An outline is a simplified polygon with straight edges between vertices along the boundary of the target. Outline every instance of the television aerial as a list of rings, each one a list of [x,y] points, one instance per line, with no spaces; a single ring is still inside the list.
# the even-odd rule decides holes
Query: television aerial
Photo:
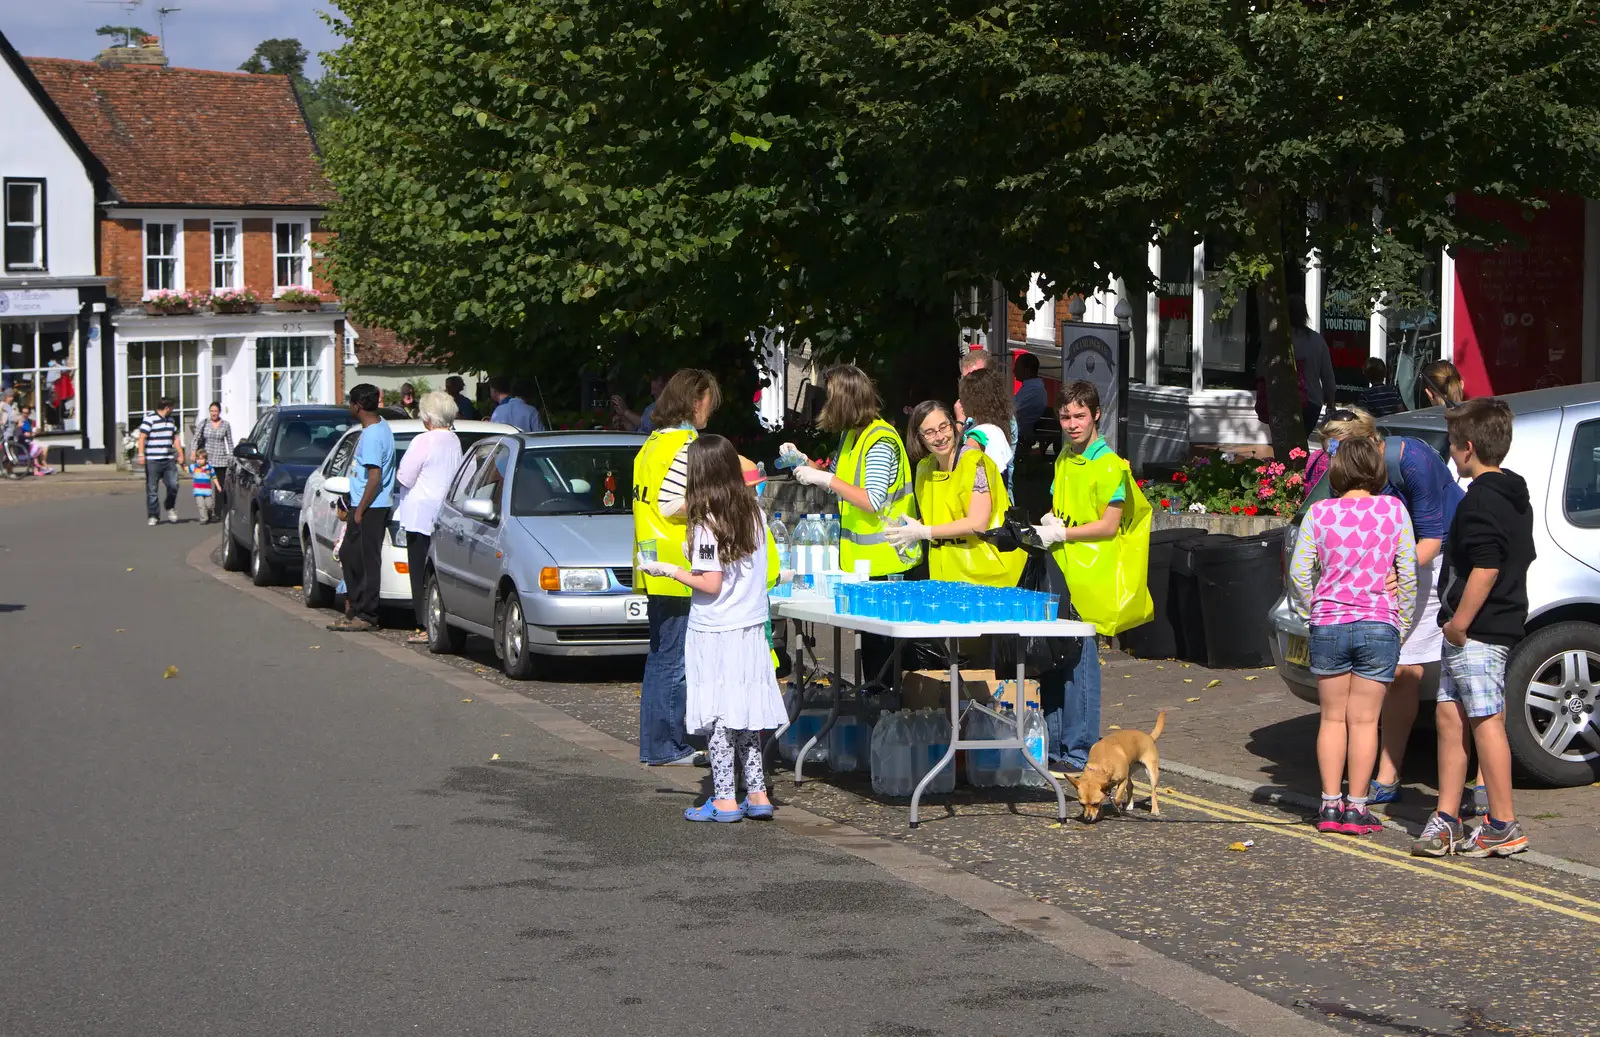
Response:
[[[145,0],[84,0],[87,3],[120,7],[124,13],[125,19],[130,22],[136,12],[142,5]],[[125,37],[124,46],[133,46],[131,31],[133,26],[126,24],[122,27]]]

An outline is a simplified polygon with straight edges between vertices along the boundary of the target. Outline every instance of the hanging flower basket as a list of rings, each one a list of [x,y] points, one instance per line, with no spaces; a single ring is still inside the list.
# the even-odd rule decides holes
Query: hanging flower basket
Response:
[[[218,314],[245,314],[258,312],[261,301],[259,295],[249,288],[241,289],[225,289],[212,294],[209,301],[212,311]]]
[[[324,299],[322,293],[312,289],[286,289],[274,298],[274,305],[279,312],[314,312],[320,309]]]
[[[153,316],[180,315],[192,314],[198,305],[203,304],[203,298],[191,292],[180,292],[172,290],[158,290],[142,301],[146,313]]]

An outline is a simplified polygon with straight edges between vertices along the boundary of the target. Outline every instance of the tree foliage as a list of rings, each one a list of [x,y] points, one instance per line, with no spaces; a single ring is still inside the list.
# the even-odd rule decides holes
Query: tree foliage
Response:
[[[137,41],[152,34],[140,27],[131,25],[119,25],[105,24],[94,30],[97,36],[119,39],[124,46],[132,46]]]
[[[259,43],[250,57],[238,67],[240,71],[258,74],[268,73],[285,75],[303,81],[305,66],[310,54],[297,38],[271,38]]]
[[[258,74],[279,74],[288,76],[293,83],[304,107],[313,134],[319,137],[326,131],[333,120],[347,116],[350,110],[343,83],[334,75],[326,73],[318,80],[310,80],[304,73],[310,55],[297,38],[275,38],[262,41],[248,59],[238,68],[242,71]]]

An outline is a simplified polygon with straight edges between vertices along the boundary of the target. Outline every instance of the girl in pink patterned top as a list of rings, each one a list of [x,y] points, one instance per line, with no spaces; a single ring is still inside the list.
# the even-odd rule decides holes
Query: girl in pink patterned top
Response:
[[[1378,722],[1386,685],[1392,680],[1417,595],[1416,544],[1410,516],[1400,498],[1380,495],[1388,479],[1381,445],[1369,440],[1352,438],[1333,455],[1327,475],[1335,497],[1313,504],[1304,517],[1290,562],[1290,600],[1296,612],[1309,621],[1310,669],[1317,676],[1321,713],[1317,752],[1323,794],[1318,830],[1358,835],[1382,830],[1382,823],[1369,812],[1367,793],[1378,750]],[[1344,796],[1340,780],[1347,780],[1351,796]]]

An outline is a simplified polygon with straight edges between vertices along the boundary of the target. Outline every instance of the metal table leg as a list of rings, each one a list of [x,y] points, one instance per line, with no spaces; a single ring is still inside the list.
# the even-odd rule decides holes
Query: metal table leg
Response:
[[[960,711],[960,683],[959,664],[955,638],[946,638],[947,657],[950,665],[950,699],[949,716],[952,729],[949,743],[946,753],[925,775],[915,788],[910,803],[909,826],[914,829],[918,827],[920,798],[926,786],[947,766],[953,766],[954,756],[961,742],[959,735]]]

